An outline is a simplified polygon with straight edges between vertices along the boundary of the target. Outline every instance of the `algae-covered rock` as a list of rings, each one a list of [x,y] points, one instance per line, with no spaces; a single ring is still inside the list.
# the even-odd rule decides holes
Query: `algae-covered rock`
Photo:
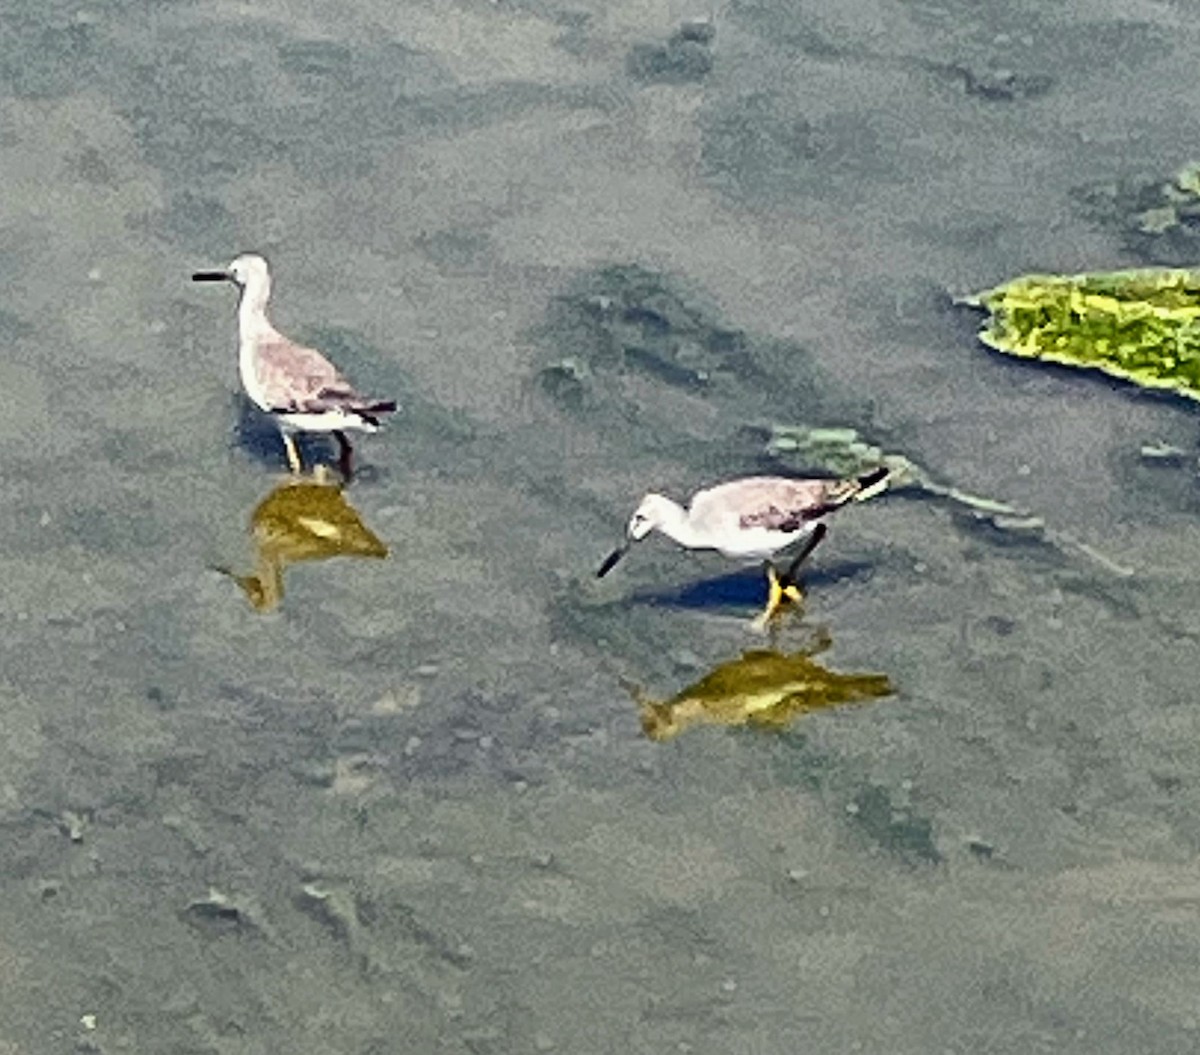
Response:
[[[665,701],[652,700],[635,687],[627,685],[640,707],[643,732],[652,740],[668,740],[695,723],[782,729],[801,714],[890,695],[894,690],[886,675],[873,673],[845,674],[828,670],[812,658],[829,647],[830,637],[823,633],[809,649],[787,654],[770,649],[750,649],[737,658],[717,666],[701,679]]]
[[[986,309],[991,315],[979,335],[982,342],[992,348],[1016,356],[1099,370],[1145,387],[1169,390],[1192,399],[1200,399],[1200,273],[1184,270],[1137,270],[1121,272],[1072,275],[1027,275],[966,299],[966,303]]]

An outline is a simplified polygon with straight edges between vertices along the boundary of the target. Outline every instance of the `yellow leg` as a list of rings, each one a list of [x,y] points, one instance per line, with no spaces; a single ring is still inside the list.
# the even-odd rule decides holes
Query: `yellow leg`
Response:
[[[768,598],[764,610],[754,622],[755,629],[761,630],[767,628],[780,612],[787,602],[799,605],[803,604],[803,596],[798,586],[794,583],[782,584],[773,565],[768,562],[766,568],[768,583]]]
[[[302,471],[302,462],[294,438],[287,432],[283,432],[282,436],[286,451],[290,469],[293,474],[299,475]]]

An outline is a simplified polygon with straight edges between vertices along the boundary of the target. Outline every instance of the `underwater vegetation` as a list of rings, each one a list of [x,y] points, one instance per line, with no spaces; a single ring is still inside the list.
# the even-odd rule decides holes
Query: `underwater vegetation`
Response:
[[[810,648],[787,654],[771,649],[752,649],[733,660],[718,665],[705,676],[667,700],[653,700],[632,684],[625,684],[640,708],[642,729],[648,738],[659,741],[669,740],[691,725],[706,724],[782,729],[802,714],[891,695],[894,690],[886,675],[875,673],[845,674],[828,670],[813,659],[832,644],[828,632],[821,632]]]
[[[1169,390],[1187,398],[1200,399],[1200,274],[1186,270],[1146,270],[1071,275],[1027,275],[965,299],[964,303],[985,309],[990,314],[979,337],[990,348],[1020,357],[1097,370],[1148,388]]]
[[[323,475],[312,480],[286,481],[274,488],[256,507],[251,518],[251,531],[256,551],[255,573],[243,575],[227,572],[238,583],[257,612],[268,612],[277,607],[284,596],[283,572],[288,565],[305,561],[323,560],[341,556],[380,559],[388,555],[388,548],[363,522],[359,513],[347,500],[340,485],[328,483]]]
[[[1127,249],[1151,264],[1189,267],[1200,255],[1200,163],[1192,162],[1169,179],[1133,180],[1076,188],[1075,195],[1085,214],[1091,221],[1120,235]]]
[[[848,427],[825,427],[807,428],[799,426],[772,425],[766,428],[765,452],[775,462],[785,463],[791,470],[816,471],[838,477],[856,477],[882,465],[890,471],[883,481],[857,496],[858,500],[865,500],[884,490],[913,492],[947,500],[976,514],[993,518],[1028,518],[1027,513],[1005,502],[973,494],[937,480],[923,468],[901,453],[887,452],[862,437],[858,430]],[[998,524],[1003,525],[1008,522],[1000,519]]]
[[[1043,518],[1004,501],[972,493],[938,479],[902,453],[886,451],[867,440],[854,427],[807,427],[776,424],[751,430],[762,434],[765,441],[764,451],[773,468],[782,467],[791,472],[818,472],[835,476],[857,476],[883,464],[890,471],[885,480],[857,496],[862,501],[886,489],[932,500],[950,508],[961,522],[985,532],[998,541],[1033,543],[1061,552],[1079,554],[1113,574],[1127,577],[1133,571],[1109,558],[1090,545],[1062,531],[1048,527]]]

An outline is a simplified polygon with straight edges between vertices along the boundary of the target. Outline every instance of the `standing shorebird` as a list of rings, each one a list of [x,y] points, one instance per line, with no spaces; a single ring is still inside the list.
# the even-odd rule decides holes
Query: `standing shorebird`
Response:
[[[302,465],[294,437],[295,432],[332,432],[339,445],[339,466],[344,476],[351,476],[352,447],[345,433],[350,430],[373,432],[380,426],[379,415],[396,411],[395,401],[374,399],[361,395],[320,352],[292,341],[274,328],[265,313],[271,290],[271,278],[267,260],[256,254],[243,254],[232,261],[225,270],[197,271],[192,276],[196,282],[230,281],[238,287],[239,370],[243,388],[252,401],[275,420],[279,426],[292,473],[301,473]]]
[[[599,578],[607,574],[635,543],[656,529],[688,549],[713,549],[723,555],[747,563],[763,562],[768,580],[768,601],[755,626],[766,627],[786,599],[799,603],[803,598],[794,577],[800,565],[827,534],[826,518],[852,498],[866,498],[882,489],[889,470],[881,467],[855,478],[841,480],[750,477],[731,481],[693,494],[686,509],[665,495],[647,493],[628,523],[626,541],[606,558],[596,573]],[[776,553],[802,543],[782,578],[769,559]]]

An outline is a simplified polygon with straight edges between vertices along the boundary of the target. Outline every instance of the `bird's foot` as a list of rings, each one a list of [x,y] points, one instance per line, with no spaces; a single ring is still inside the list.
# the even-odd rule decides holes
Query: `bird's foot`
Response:
[[[761,631],[767,629],[779,616],[784,609],[790,604],[798,607],[803,605],[803,595],[798,585],[794,582],[781,580],[773,566],[767,565],[768,597],[763,611],[754,622],[754,629]]]

